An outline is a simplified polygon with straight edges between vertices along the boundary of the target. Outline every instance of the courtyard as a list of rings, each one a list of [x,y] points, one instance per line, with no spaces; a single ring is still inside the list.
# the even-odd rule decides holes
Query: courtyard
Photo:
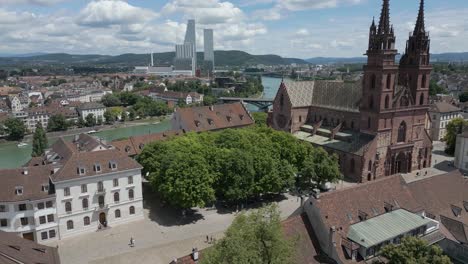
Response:
[[[219,239],[223,236],[223,232],[229,227],[237,214],[235,209],[220,206],[209,208],[189,210],[184,218],[181,211],[162,204],[156,196],[145,183],[144,188],[144,219],[117,226],[101,231],[85,234],[70,238],[64,239],[49,245],[58,247],[62,263],[72,264],[85,263],[169,263],[175,258],[190,254],[193,248],[202,249],[212,245],[206,242],[206,235],[215,239]],[[295,213],[299,206],[300,202],[298,198],[290,195],[284,195],[269,201],[277,203],[284,219]],[[135,239],[135,247],[129,247],[130,238]],[[252,208],[258,207],[263,204],[259,202],[248,206]]]

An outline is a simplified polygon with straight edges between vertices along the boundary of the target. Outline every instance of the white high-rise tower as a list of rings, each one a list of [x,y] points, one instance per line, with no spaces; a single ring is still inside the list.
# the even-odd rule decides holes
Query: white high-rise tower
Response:
[[[213,29],[204,29],[204,59],[205,63],[209,64],[210,70],[210,71],[214,70],[214,48],[213,33]]]
[[[195,20],[191,19],[192,20],[188,20],[186,33],[185,37],[184,44],[191,44],[192,46],[193,57],[192,58],[192,69],[193,75],[195,75],[197,63],[197,58],[196,39]]]

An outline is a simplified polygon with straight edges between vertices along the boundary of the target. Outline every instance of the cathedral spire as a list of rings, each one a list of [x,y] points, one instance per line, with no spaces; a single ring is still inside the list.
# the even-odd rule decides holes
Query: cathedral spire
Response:
[[[424,14],[424,0],[421,0],[420,2],[420,6],[417,20],[413,34],[414,35],[416,35],[420,33],[425,33],[425,29]]]
[[[378,32],[380,34],[385,34],[390,32],[390,17],[389,0],[383,0],[383,2],[381,14],[379,23]]]

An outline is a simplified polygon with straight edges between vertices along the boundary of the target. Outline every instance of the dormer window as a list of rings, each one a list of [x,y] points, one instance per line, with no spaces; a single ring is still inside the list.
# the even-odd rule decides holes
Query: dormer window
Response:
[[[127,153],[130,152],[130,148],[131,150],[130,146],[126,146],[125,149],[126,154]]]
[[[117,169],[117,163],[115,161],[111,161],[110,163],[109,161],[109,168],[113,170]]]
[[[227,116],[227,121],[230,122],[231,122],[232,118],[231,116]]]
[[[95,172],[101,172],[101,165],[99,164],[95,164],[94,167]]]
[[[214,123],[215,122],[211,119],[207,119],[209,125],[213,125]]]
[[[19,186],[15,187],[15,194],[18,195],[23,195],[23,186]]]
[[[85,168],[83,167],[78,167],[77,169],[77,173],[80,175],[84,175],[85,173]]]
[[[451,205],[451,208],[453,213],[456,217],[460,217],[461,216],[462,208],[459,207],[454,205]]]
[[[44,192],[48,193],[49,189],[49,185],[44,184],[43,186],[42,184],[42,192]]]
[[[198,127],[200,126],[200,121],[196,120],[194,122],[197,128]]]
[[[360,210],[358,212],[358,216],[360,220],[360,221],[364,221],[367,220],[368,216],[368,215],[367,213]]]
[[[466,212],[468,212],[468,201],[464,201],[463,204]]]
[[[144,144],[142,143],[140,145],[139,143],[139,148],[141,151],[144,147]]]
[[[244,119],[244,115],[239,115],[240,120],[243,120]]]

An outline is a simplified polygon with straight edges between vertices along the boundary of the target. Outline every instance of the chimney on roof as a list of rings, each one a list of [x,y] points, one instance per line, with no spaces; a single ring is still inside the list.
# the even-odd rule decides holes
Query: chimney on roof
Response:
[[[77,142],[79,139],[79,135],[75,135],[74,138],[74,142]]]
[[[199,253],[197,248],[193,248],[192,251],[192,258],[194,261],[198,261],[199,259]]]
[[[210,111],[214,111],[214,106],[212,105],[209,106]]]
[[[336,228],[335,226],[331,226],[329,232],[329,249],[327,253],[331,255],[330,253],[334,252],[336,247],[336,243],[335,238]]]

